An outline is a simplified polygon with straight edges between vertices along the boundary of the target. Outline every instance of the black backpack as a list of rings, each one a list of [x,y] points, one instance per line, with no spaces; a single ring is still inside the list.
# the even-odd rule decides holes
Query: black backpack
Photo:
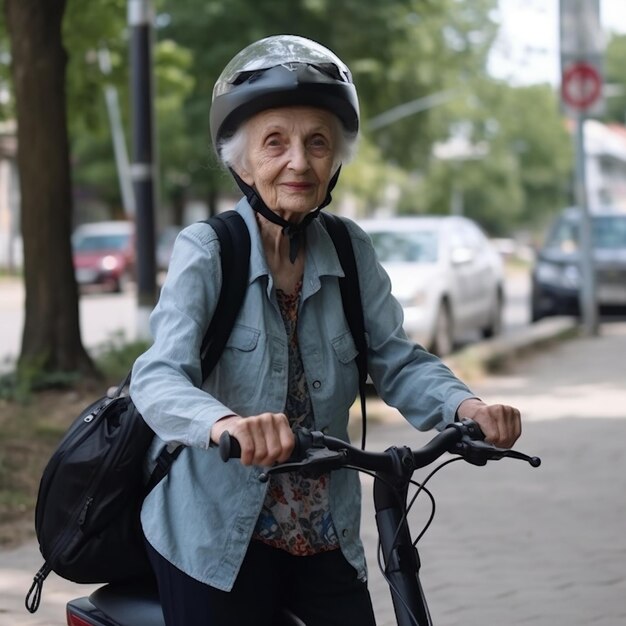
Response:
[[[107,583],[149,578],[152,574],[145,552],[139,518],[142,501],[147,494],[167,473],[183,446],[171,450],[166,446],[158,457],[156,467],[146,485],[143,474],[143,464],[154,433],[140,415],[127,392],[130,372],[115,390],[92,403],[76,419],[65,434],[42,474],[36,505],[35,528],[44,564],[37,573],[25,601],[27,610],[34,614],[40,604],[43,582],[51,571],[68,580],[79,583]],[[207,377],[219,359],[241,306],[247,286],[250,249],[249,233],[241,216],[233,210],[207,220],[219,236],[223,282],[215,313],[203,340],[201,351],[203,380]],[[366,372],[365,337],[356,266],[350,238],[346,228],[339,218],[323,213],[326,226],[335,244],[345,275],[340,281],[344,311],[359,352],[358,361],[364,429],[365,417],[364,407]]]

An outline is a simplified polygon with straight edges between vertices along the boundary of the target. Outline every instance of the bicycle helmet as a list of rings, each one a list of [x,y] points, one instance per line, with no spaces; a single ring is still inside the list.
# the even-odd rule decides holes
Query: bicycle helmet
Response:
[[[299,36],[279,35],[262,39],[244,48],[226,66],[214,86],[210,116],[210,128],[214,149],[220,158],[220,143],[232,135],[242,123],[261,111],[286,106],[311,106],[326,109],[336,115],[347,132],[356,136],[359,128],[359,110],[357,94],[349,69],[333,52],[313,41]],[[294,262],[306,227],[331,200],[331,192],[339,178],[340,166],[330,181],[325,200],[298,224],[289,223],[266,206],[261,197],[230,168],[231,173],[253,209],[272,222],[281,226],[290,243],[290,260]]]
[[[214,86],[210,116],[210,125],[213,144],[218,154],[220,141],[231,135],[241,123],[261,111],[276,107],[302,105],[320,107],[331,111],[338,117],[347,131],[356,134],[359,127],[359,109],[357,96],[350,70],[334,53],[314,41],[299,36],[279,35],[265,38],[248,46],[238,53],[226,66]]]

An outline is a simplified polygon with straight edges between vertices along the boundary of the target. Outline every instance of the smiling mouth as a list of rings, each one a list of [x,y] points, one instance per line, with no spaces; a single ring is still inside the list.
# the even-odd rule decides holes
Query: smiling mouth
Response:
[[[305,191],[309,190],[313,187],[313,183],[303,183],[294,182],[290,183],[283,183],[283,186],[289,189],[296,191]]]

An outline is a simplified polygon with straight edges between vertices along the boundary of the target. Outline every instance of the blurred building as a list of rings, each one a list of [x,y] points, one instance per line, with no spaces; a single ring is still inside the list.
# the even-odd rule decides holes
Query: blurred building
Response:
[[[585,121],[586,176],[588,203],[591,210],[603,206],[613,206],[626,210],[626,127],[618,124],[607,125],[592,119]],[[574,129],[571,123],[572,133]]]

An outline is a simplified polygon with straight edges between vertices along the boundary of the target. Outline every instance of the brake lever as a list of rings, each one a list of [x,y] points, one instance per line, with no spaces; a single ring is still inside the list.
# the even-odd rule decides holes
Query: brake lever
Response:
[[[479,466],[484,466],[489,460],[499,460],[503,458],[511,458],[525,461],[535,468],[541,466],[541,458],[534,456],[530,456],[515,450],[499,448],[483,441],[472,439],[468,437],[463,437],[455,446],[451,452],[458,454],[465,460],[470,463]]]
[[[259,482],[267,482],[271,475],[296,471],[307,477],[317,477],[326,472],[342,467],[345,463],[346,455],[345,450],[333,451],[323,448],[311,448],[306,453],[305,458],[299,461],[287,462],[275,465],[269,468],[258,476]]]
[[[511,458],[525,461],[535,468],[541,466],[541,458],[534,456],[532,457],[523,453],[510,449],[499,448],[484,441],[484,434],[477,423],[470,419],[462,419],[461,421],[448,424],[447,428],[453,428],[461,433],[461,438],[458,442],[454,444],[450,452],[458,454],[464,458],[467,462],[479,466],[484,466],[490,460],[499,460],[503,458]]]
[[[523,460],[529,463],[532,467],[536,468],[541,465],[541,458],[536,456],[530,456],[520,452],[513,450],[506,450],[504,456],[510,458],[516,459]]]

